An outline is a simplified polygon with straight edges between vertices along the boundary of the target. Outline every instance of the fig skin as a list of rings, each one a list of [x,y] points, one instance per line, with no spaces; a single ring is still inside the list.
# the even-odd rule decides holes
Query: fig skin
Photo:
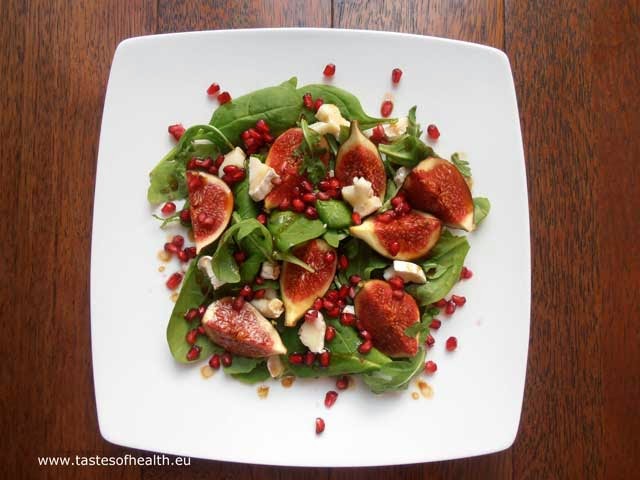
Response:
[[[335,169],[335,175],[343,186],[347,186],[352,185],[354,177],[361,177],[371,182],[374,195],[384,200],[386,189],[386,175],[385,168],[377,148],[360,130],[357,121],[352,121],[351,124],[349,137],[341,146],[337,155]]]
[[[475,227],[473,220],[474,209],[473,200],[467,181],[452,163],[440,158],[430,157],[419,163],[406,178],[402,189],[413,208],[433,214],[450,227],[467,231],[472,231]]]
[[[189,190],[190,215],[197,253],[215,241],[222,233],[228,225],[233,210],[234,202],[233,194],[227,184],[217,176],[201,172],[187,171],[186,177],[188,186],[194,177],[200,177],[200,186]],[[202,213],[214,219],[214,225],[205,225],[198,219]]]
[[[208,337],[215,343],[233,354],[247,357],[258,358],[269,357],[275,355],[286,354],[286,348],[283,344],[278,333],[269,321],[263,317],[257,309],[247,302],[243,306],[239,312],[233,309],[233,297],[224,297],[214,302],[208,307],[202,320],[202,324]]]
[[[393,299],[393,290],[390,284],[381,280],[371,280],[366,282],[354,299],[356,316],[365,329],[371,334],[373,343],[376,348],[390,357],[410,357],[416,355],[418,348],[418,337],[409,337],[404,332],[406,328],[420,321],[419,308],[412,296],[404,292],[401,299]]]
[[[417,210],[413,210],[399,217],[395,217],[388,223],[379,222],[380,214],[370,217],[360,225],[350,227],[350,232],[353,236],[363,240],[376,251],[387,258],[398,260],[412,261],[426,256],[439,239],[442,231],[442,222],[434,216]],[[400,248],[395,257],[390,251],[390,245],[394,242],[398,242]]]
[[[313,273],[309,272],[301,267],[285,261],[280,278],[280,284],[285,310],[285,326],[295,326],[298,321],[313,304],[316,298],[324,296],[331,284],[335,275],[337,263],[337,255],[334,249],[321,239],[315,239],[292,249],[292,254],[312,267],[316,271]],[[332,261],[327,261],[326,256],[327,252],[334,252]]]

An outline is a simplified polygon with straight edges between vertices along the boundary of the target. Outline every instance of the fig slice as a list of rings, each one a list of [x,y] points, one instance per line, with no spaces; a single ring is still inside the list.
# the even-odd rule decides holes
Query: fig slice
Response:
[[[441,234],[442,224],[439,219],[429,214],[415,210],[411,211],[400,216],[382,217],[385,221],[381,220],[382,213],[369,218],[360,225],[350,227],[350,232],[353,236],[361,239],[383,256],[397,260],[414,260],[425,256],[437,242]]]
[[[291,253],[314,269],[314,272],[310,272],[299,266],[285,261],[280,278],[280,283],[285,309],[285,326],[294,326],[297,322],[313,304],[316,298],[321,297],[326,293],[332,282],[336,272],[337,258],[336,251],[323,240],[315,239],[294,248]]]
[[[418,348],[418,337],[409,337],[404,333],[406,328],[414,324],[420,320],[419,308],[412,296],[404,292],[401,298],[394,298],[391,284],[381,280],[371,280],[366,282],[357,294],[354,300],[355,306],[355,312],[358,320],[371,335],[374,346],[382,352],[391,357],[407,357],[416,355]]]
[[[363,178],[371,182],[375,197],[376,196],[384,200],[386,189],[386,175],[384,165],[376,147],[360,130],[357,121],[352,121],[351,124],[349,137],[341,146],[337,155],[335,169],[335,175],[340,181],[343,186],[348,186],[353,184],[354,178],[359,177]]]
[[[473,217],[474,211],[473,199],[468,185],[465,179],[455,166],[450,162],[441,158],[430,157],[420,162],[406,178],[403,187],[407,199],[413,208],[433,214],[450,227],[470,231],[474,229]]]
[[[218,238],[227,226],[232,214],[234,204],[233,195],[227,184],[216,176],[200,172],[188,171],[186,177],[189,193],[190,214],[196,247],[198,253]]]
[[[257,309],[246,301],[241,310],[237,312],[233,307],[234,299],[230,297],[224,297],[212,303],[207,309],[202,320],[202,324],[207,335],[213,342],[234,354],[247,357],[258,358],[268,357],[287,353],[278,333],[271,323],[263,317]]]

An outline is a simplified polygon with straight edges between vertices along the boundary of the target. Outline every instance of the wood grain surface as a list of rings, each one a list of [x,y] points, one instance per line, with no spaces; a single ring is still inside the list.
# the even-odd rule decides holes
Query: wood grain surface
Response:
[[[243,479],[523,479],[626,479],[638,476],[640,444],[640,167],[640,2],[491,0],[417,1],[316,0],[181,2],[167,1],[32,1],[6,0],[1,3],[5,17],[0,30],[0,194],[1,241],[0,310],[6,331],[0,342],[3,361],[0,430],[0,478]],[[390,30],[448,37],[487,44],[505,50],[511,60],[518,95],[527,164],[532,240],[532,301],[531,334],[527,380],[519,434],[513,447],[497,454],[448,462],[369,469],[316,469],[282,468],[193,460],[191,467],[39,467],[37,455],[100,455],[145,454],[109,444],[99,435],[93,391],[89,327],[89,266],[93,192],[101,113],[112,55],[120,40],[133,36],[177,31],[268,26],[312,26]]]

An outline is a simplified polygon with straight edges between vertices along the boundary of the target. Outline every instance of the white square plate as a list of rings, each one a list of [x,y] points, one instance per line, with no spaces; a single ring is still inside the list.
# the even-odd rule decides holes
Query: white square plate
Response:
[[[529,219],[524,159],[514,85],[508,59],[501,51],[478,45],[428,37],[381,32],[316,29],[271,29],[203,32],[135,38],[120,43],[114,56],[105,102],[100,142],[94,210],[91,283],[92,342],[95,389],[100,431],[107,441],[133,448],[227,461],[298,466],[365,466],[433,461],[478,455],[508,448],[514,440],[520,417],[528,347],[530,295]],[[163,281],[178,265],[159,273],[156,255],[166,238],[146,201],[149,171],[171,147],[166,126],[179,122],[188,125],[208,122],[217,103],[204,93],[213,80],[235,96],[297,76],[300,85],[323,82],[322,69],[331,61],[338,67],[332,83],[356,94],[370,114],[377,116],[384,93],[393,91],[396,115],[403,115],[416,103],[421,126],[435,122],[443,133],[434,148],[444,157],[456,151],[467,151],[474,177],[474,194],[491,198],[492,211],[478,232],[470,235],[471,249],[466,262],[475,274],[472,280],[459,283],[453,291],[467,296],[468,302],[434,334],[437,342],[428,355],[440,365],[437,373],[428,378],[435,395],[430,399],[412,400],[413,382],[408,391],[376,396],[361,385],[342,393],[331,411],[323,406],[324,393],[335,385],[332,380],[298,381],[289,390],[272,381],[268,399],[258,399],[256,388],[233,381],[220,373],[204,381],[197,367],[178,366],[169,353],[164,334],[172,305]],[[459,349],[447,355],[443,341],[453,334],[459,338]],[[390,72],[396,66],[405,72],[398,88],[391,87]],[[320,437],[314,434],[314,420],[318,415],[326,419],[327,429]]]

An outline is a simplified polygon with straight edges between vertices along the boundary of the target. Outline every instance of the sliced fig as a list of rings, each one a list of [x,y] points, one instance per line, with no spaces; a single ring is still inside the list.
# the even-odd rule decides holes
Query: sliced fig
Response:
[[[383,199],[386,191],[386,176],[385,169],[380,156],[376,147],[368,138],[363,135],[359,128],[357,121],[352,121],[351,124],[349,137],[341,146],[337,155],[335,169],[335,176],[339,179],[343,186],[352,185],[354,178],[359,177],[364,178],[371,182],[375,197],[376,196]]]
[[[463,176],[453,164],[443,159],[431,157],[422,161],[413,169],[404,182],[403,189],[409,202],[414,208],[433,214],[450,227],[471,231],[474,227],[473,219],[474,209],[472,196],[468,185]]]
[[[202,320],[202,324],[208,337],[215,343],[230,352],[237,355],[255,358],[269,357],[275,355],[285,354],[286,350],[277,331],[268,320],[263,317],[258,310],[249,303],[244,303],[241,311],[236,311],[233,307],[234,301],[233,297],[224,297],[212,303],[205,312]]]
[[[437,218],[429,214],[415,210],[399,216],[391,216],[383,214],[379,214],[369,218],[360,225],[349,227],[352,235],[363,240],[381,255],[398,260],[414,260],[425,256],[437,242],[441,234],[442,224]]]
[[[285,307],[285,326],[294,326],[297,322],[312,305],[315,299],[324,295],[329,288],[336,272],[337,258],[336,252],[324,240],[315,239],[294,248],[292,254],[313,268],[314,272],[310,272],[299,266],[288,262],[284,263],[280,280],[281,290]]]
[[[186,176],[189,192],[190,211],[192,226],[196,247],[198,253],[205,247],[215,241],[225,229],[231,217],[234,203],[233,195],[227,184],[216,176],[200,172],[188,171]]]
[[[401,357],[414,356],[418,350],[418,342],[417,337],[410,337],[405,334],[405,329],[419,321],[420,317],[419,308],[412,296],[404,292],[401,298],[394,298],[393,290],[390,284],[381,280],[371,280],[366,282],[355,297],[355,312],[359,321],[371,335],[374,346],[382,352],[392,357]]]

